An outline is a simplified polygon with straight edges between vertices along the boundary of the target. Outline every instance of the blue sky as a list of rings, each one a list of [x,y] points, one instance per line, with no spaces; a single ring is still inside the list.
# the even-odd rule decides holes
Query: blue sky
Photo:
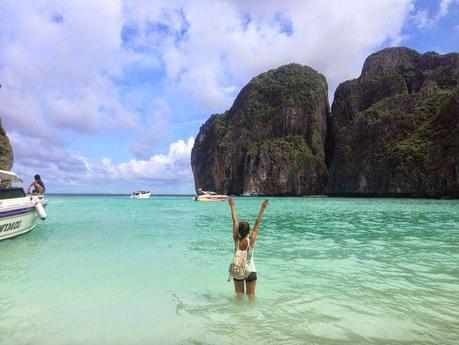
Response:
[[[331,98],[339,82],[358,76],[366,55],[389,46],[407,46],[420,52],[435,51],[442,53],[459,51],[459,0],[287,1],[227,1],[69,0],[18,1],[1,0],[0,12],[0,117],[13,145],[15,158],[14,170],[29,181],[35,173],[41,173],[50,193],[129,193],[138,189],[148,189],[155,193],[194,193],[194,186],[190,163],[190,151],[200,126],[211,114],[223,112],[230,107],[241,87],[257,74],[290,62],[307,64],[324,74],[328,80]]]

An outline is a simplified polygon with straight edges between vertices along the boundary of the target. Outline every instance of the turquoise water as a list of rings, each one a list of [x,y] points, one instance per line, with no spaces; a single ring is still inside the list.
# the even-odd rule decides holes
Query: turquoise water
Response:
[[[0,242],[0,344],[279,344],[456,344],[459,337],[459,202],[442,200],[301,198],[271,198],[260,229],[255,251],[255,259],[259,277],[255,300],[236,298],[232,283],[227,282],[227,268],[232,257],[231,218],[227,202],[207,203],[193,202],[190,197],[153,197],[149,200],[131,200],[124,196],[49,196],[48,219],[29,234],[10,240]],[[262,198],[236,198],[237,215],[253,224]]]

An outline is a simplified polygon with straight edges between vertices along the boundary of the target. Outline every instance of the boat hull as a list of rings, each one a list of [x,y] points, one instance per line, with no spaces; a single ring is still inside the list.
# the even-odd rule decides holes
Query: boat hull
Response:
[[[2,200],[0,206],[0,240],[12,238],[26,233],[31,231],[35,228],[40,217],[35,204],[40,203],[44,208],[47,204],[46,199],[39,199],[36,197],[25,197],[22,198]]]
[[[132,199],[149,199],[150,197],[150,193],[146,193],[148,194],[132,195],[129,197]]]
[[[196,201],[201,201],[205,202],[214,201],[223,201],[228,199],[228,196],[224,195],[199,195],[196,199]]]
[[[11,238],[24,234],[33,230],[37,224],[38,219],[39,219],[35,210],[24,214],[23,214],[6,218],[0,219],[0,240]]]

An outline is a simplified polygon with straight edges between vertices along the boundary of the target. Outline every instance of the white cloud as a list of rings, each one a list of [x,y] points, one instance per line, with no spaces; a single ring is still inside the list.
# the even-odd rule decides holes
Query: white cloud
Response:
[[[57,147],[47,148],[41,139],[30,139],[24,138],[16,133],[11,133],[10,138],[15,150],[15,154],[20,156],[20,161],[14,165],[15,172],[29,180],[34,174],[39,173],[51,188],[47,188],[51,192],[61,189],[76,187],[85,192],[92,188],[97,191],[107,192],[106,186],[114,183],[120,186],[138,181],[159,183],[160,185],[183,184],[191,185],[193,178],[190,163],[191,151],[194,144],[194,138],[190,138],[186,141],[178,140],[170,145],[167,154],[156,154],[144,160],[134,159],[116,164],[112,163],[112,158],[104,157],[99,163],[91,163],[84,157],[78,154],[70,154],[64,150]],[[188,192],[193,191],[189,188]]]
[[[455,0],[440,0],[439,10],[437,16],[439,17],[443,17],[447,15],[449,11],[451,5],[455,2],[458,2]]]
[[[137,43],[140,47],[150,40],[155,42],[157,54],[163,62],[169,80],[179,93],[190,94],[207,112],[221,111],[230,106],[234,96],[227,93],[228,87],[235,85],[241,86],[258,73],[291,62],[307,63],[328,76],[332,90],[341,81],[357,75],[367,54],[383,44],[400,43],[403,39],[401,32],[405,19],[413,6],[413,0],[365,1],[348,2],[336,1],[283,2],[273,1],[254,2],[238,1],[230,2],[208,1],[162,3],[160,9],[131,13],[131,21],[141,23],[136,26],[143,30]],[[145,28],[149,25],[159,25],[164,28],[160,40],[156,32],[151,38]]]
[[[67,1],[63,3],[52,1],[43,1],[39,3],[11,1],[7,0],[0,3],[0,12],[2,16],[2,30],[0,42],[0,69],[3,87],[0,96],[2,116],[7,127],[25,133],[43,136],[44,131],[37,127],[45,125],[49,128],[67,128],[78,132],[99,131],[108,128],[122,127],[133,125],[132,120],[126,118],[127,109],[121,104],[117,86],[113,79],[122,76],[123,67],[130,62],[130,55],[121,49],[122,10],[119,1]],[[23,107],[24,99],[29,99],[32,107]],[[30,129],[35,127],[35,132],[31,133]]]
[[[423,8],[424,9],[419,9],[414,15],[413,19],[418,28],[425,28],[431,25],[432,25],[432,18],[430,18],[429,13],[427,9]]]
[[[13,148],[15,161],[13,169],[22,177],[29,179],[37,173],[44,176],[49,180],[52,180],[54,185],[66,185],[73,184],[85,177],[88,177],[88,171],[89,163],[83,156],[76,154],[71,154],[66,150],[65,146],[54,145],[50,145],[48,140],[40,138],[31,138],[15,132],[8,133]]]
[[[2,87],[0,91],[0,114],[7,132],[13,136],[16,166],[27,174],[43,168],[46,174],[65,186],[106,178],[114,181],[127,177],[127,170],[141,178],[178,182],[192,180],[189,160],[190,142],[179,141],[171,146],[167,155],[153,155],[156,145],[172,142],[173,138],[190,136],[170,132],[179,128],[172,123],[202,119],[212,112],[222,112],[230,106],[238,90],[254,76],[269,69],[291,62],[307,64],[326,75],[331,91],[342,81],[358,75],[365,57],[379,47],[404,42],[403,27],[415,0],[297,1],[266,1],[106,0],[70,0],[63,2],[55,0],[28,1],[2,0],[0,4],[0,74]],[[75,152],[73,138],[83,133],[114,135],[121,131],[132,134],[127,144],[135,158],[118,165],[106,158],[101,164],[90,161],[91,152]],[[453,2],[445,0],[440,2],[439,15],[446,15]],[[188,103],[193,106],[194,114],[188,115]]]
[[[118,164],[113,164],[110,158],[106,158],[102,159],[100,167],[95,168],[105,176],[116,179],[127,179],[125,180],[135,179],[156,180],[182,182],[190,182],[193,178],[190,163],[191,150],[194,144],[194,138],[189,138],[187,142],[180,140],[171,144],[167,155],[161,154],[152,155],[148,160],[138,160],[134,159]]]
[[[96,1],[42,1],[38,3],[4,0],[0,6],[3,17],[0,45],[0,71],[6,92],[0,93],[0,104],[9,96],[9,106],[1,109],[5,124],[16,130],[26,132],[28,120],[36,119],[52,128],[70,129],[79,132],[96,132],[116,128],[134,128],[141,125],[141,116],[121,101],[122,97],[117,78],[126,77],[126,70],[134,66],[164,68],[167,77],[164,85],[174,92],[172,96],[193,99],[204,112],[223,111],[231,105],[235,91],[257,74],[286,63],[297,62],[311,65],[327,76],[332,89],[343,80],[357,75],[367,54],[383,44],[398,43],[403,40],[401,32],[405,19],[412,7],[413,0],[335,1],[251,1],[148,1],[144,0],[128,1],[106,0]],[[36,100],[31,112],[21,110],[22,124],[16,118],[14,111],[26,95]],[[446,13],[452,1],[442,0],[440,14]],[[142,151],[136,143],[134,152]]]
[[[416,11],[413,17],[413,20],[417,27],[421,29],[425,29],[430,28],[436,25],[440,19],[448,15],[453,4],[459,2],[458,0],[440,0],[438,9],[436,13],[431,14],[429,10],[425,8],[421,8]]]
[[[157,98],[152,100],[152,101],[146,110],[146,116],[144,116],[142,126],[136,130],[135,139],[131,149],[132,153],[139,158],[145,158],[150,156],[153,149],[158,143],[170,140],[170,131],[171,133],[170,121],[172,116],[172,112],[168,103],[163,99]]]

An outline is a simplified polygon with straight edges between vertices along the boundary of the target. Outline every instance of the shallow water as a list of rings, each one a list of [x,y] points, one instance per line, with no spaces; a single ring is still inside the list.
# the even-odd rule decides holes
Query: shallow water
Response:
[[[459,201],[395,199],[271,198],[260,229],[255,251],[255,259],[258,272],[257,295],[254,300],[235,297],[232,283],[227,282],[227,268],[232,256],[231,218],[227,202],[205,203],[193,202],[190,197],[153,197],[149,200],[131,200],[124,196],[49,196],[48,219],[29,234],[10,240],[0,242],[0,344],[230,344],[234,343],[269,344],[456,344],[459,337]],[[236,198],[237,215],[254,223],[262,198]]]

